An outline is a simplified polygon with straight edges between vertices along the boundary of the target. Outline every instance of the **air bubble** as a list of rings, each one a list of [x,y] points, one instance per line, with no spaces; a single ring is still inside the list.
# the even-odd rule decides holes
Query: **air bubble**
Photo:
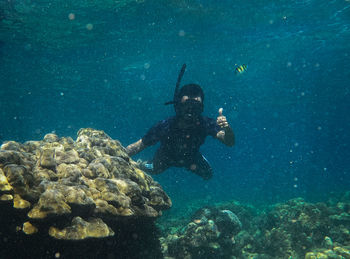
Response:
[[[92,30],[93,28],[93,24],[89,23],[87,24],[86,25],[86,29],[88,30]]]
[[[71,20],[74,20],[75,18],[75,14],[73,13],[69,13],[68,17],[70,21]]]
[[[186,36],[185,35],[185,31],[184,30],[180,30],[178,34],[180,37]]]

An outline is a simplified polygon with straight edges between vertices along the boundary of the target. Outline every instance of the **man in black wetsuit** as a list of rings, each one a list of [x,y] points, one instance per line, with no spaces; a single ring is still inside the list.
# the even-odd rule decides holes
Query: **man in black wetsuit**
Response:
[[[151,163],[144,163],[142,169],[150,173],[155,174],[161,173],[168,168],[173,166],[178,167],[183,167],[207,180],[211,178],[213,174],[212,169],[205,157],[199,151],[200,146],[204,143],[205,139],[208,135],[218,139],[228,146],[234,146],[234,134],[226,119],[222,114],[222,108],[219,109],[219,115],[216,120],[202,116],[203,108],[204,94],[200,86],[196,84],[190,84],[183,86],[179,91],[179,85],[183,74],[185,70],[185,65],[184,65],[179,76],[174,95],[174,100],[165,104],[174,104],[176,115],[167,119],[160,121],[149,130],[146,135],[136,142],[126,147],[127,151],[130,156],[137,154],[147,147],[155,144],[160,140],[160,146],[155,155]]]

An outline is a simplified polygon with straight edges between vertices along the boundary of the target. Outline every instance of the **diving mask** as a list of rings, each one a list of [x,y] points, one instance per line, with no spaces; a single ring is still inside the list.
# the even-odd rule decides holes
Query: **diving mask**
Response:
[[[193,119],[198,118],[203,111],[203,103],[200,101],[190,98],[183,102],[180,102],[177,106],[176,112],[177,116],[183,117],[185,119]]]

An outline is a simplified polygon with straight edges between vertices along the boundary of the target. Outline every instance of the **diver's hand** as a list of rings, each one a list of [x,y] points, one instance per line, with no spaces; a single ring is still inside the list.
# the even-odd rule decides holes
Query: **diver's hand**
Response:
[[[227,121],[226,116],[225,116],[222,114],[223,110],[223,108],[221,108],[217,111],[219,112],[219,116],[217,118],[217,123],[220,127],[224,129],[229,128],[229,125]]]
[[[229,146],[233,146],[235,142],[235,140],[234,133],[226,119],[226,117],[222,115],[223,109],[224,108],[220,108],[218,112],[219,112],[219,116],[217,118],[217,123],[222,129],[217,133],[216,138],[217,138],[226,145]]]

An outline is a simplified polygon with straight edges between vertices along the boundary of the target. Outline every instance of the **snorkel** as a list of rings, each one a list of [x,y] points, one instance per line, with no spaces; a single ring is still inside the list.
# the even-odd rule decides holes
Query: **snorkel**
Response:
[[[186,69],[186,64],[183,64],[183,65],[178,76],[174,93],[173,101],[166,102],[165,105],[174,104],[175,108],[177,106],[175,105],[179,102],[178,98],[179,100],[179,88],[181,81]]]

